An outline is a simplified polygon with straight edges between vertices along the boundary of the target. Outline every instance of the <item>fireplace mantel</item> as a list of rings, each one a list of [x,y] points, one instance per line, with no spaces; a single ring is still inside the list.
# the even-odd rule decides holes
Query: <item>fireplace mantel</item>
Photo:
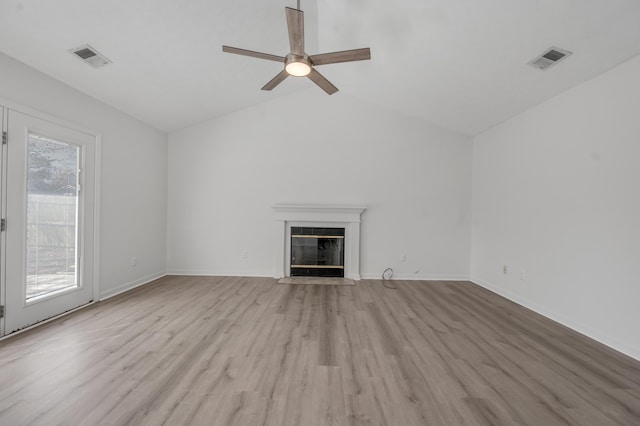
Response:
[[[281,278],[289,275],[290,267],[290,248],[291,226],[340,227],[345,227],[345,277],[360,280],[360,232],[361,214],[366,208],[365,206],[349,205],[301,204],[277,204],[272,206],[275,213],[276,224],[275,237],[277,242],[275,250],[275,267],[274,278]]]

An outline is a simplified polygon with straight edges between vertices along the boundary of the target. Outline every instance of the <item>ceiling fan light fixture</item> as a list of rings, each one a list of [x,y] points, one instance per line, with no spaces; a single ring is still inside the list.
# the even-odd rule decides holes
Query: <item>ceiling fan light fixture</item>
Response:
[[[300,77],[305,76],[309,74],[311,70],[310,66],[302,62],[292,62],[287,65],[285,69],[292,76]]]
[[[285,69],[288,74],[292,76],[299,77],[307,76],[311,71],[311,64],[309,60],[304,56],[289,54],[285,61]]]

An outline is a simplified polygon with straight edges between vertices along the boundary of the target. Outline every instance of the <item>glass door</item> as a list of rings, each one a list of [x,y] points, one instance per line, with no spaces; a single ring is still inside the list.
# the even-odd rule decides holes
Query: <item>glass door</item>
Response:
[[[11,110],[8,114],[7,174],[6,179],[7,196],[6,257],[6,272],[5,335],[12,332],[90,302],[93,298],[95,149],[95,136]]]
[[[291,263],[290,276],[335,277],[344,277],[344,250],[345,228],[298,227],[291,227]]]

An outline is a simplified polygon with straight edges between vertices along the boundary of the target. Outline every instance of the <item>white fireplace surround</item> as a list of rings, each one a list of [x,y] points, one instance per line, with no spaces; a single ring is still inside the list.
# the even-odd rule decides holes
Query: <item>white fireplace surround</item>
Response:
[[[276,225],[275,236],[277,243],[275,249],[275,266],[274,279],[290,276],[291,227],[301,226],[306,227],[322,227],[345,228],[345,240],[344,277],[360,281],[360,232],[361,214],[367,208],[363,206],[345,205],[295,204],[277,204],[272,206],[276,217]]]

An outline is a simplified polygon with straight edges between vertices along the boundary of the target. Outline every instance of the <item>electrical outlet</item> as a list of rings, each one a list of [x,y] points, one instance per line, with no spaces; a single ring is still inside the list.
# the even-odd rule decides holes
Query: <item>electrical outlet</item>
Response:
[[[248,257],[248,251],[243,249],[241,252],[241,256],[243,259],[247,259]]]
[[[521,281],[525,281],[525,271],[523,270],[521,270],[520,275],[520,279]]]
[[[136,267],[137,265],[137,259],[136,257],[132,257],[131,260],[131,267]]]
[[[503,267],[503,274],[508,274],[508,267],[509,266],[505,265]]]
[[[401,262],[405,262],[407,261],[407,257],[406,254],[401,254],[400,258]]]

